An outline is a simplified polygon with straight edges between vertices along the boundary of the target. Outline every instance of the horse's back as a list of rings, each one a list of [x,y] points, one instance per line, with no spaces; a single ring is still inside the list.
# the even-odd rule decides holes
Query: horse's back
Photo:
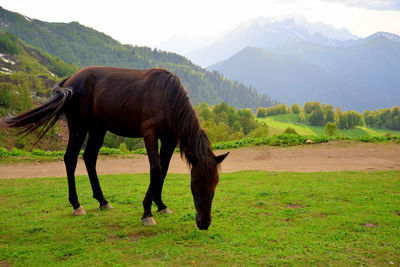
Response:
[[[79,108],[81,115],[81,119],[120,135],[134,137],[141,136],[141,130],[144,126],[151,125],[149,126],[157,125],[161,128],[166,128],[165,123],[169,120],[165,117],[167,114],[164,103],[165,93],[162,87],[168,78],[172,74],[164,69],[154,69],[144,70],[128,69],[108,67],[87,67],[75,74],[66,82],[64,86],[73,88],[75,93],[75,106]]]

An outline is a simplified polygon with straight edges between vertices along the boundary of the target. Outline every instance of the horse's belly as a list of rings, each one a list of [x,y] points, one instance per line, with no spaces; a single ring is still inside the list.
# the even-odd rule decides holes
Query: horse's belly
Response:
[[[106,129],[107,130],[117,135],[127,137],[142,137],[142,134],[140,129],[140,125],[134,122],[115,120],[111,123],[106,124],[108,125],[104,125]]]
[[[139,131],[138,130],[134,131],[130,131],[118,129],[117,130],[113,129],[108,129],[110,132],[119,136],[134,138],[137,138],[142,137],[142,133]]]

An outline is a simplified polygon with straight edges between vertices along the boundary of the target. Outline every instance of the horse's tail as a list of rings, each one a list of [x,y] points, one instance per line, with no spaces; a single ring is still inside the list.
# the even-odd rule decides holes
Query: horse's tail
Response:
[[[63,113],[66,104],[73,94],[73,91],[71,87],[65,88],[61,87],[67,79],[65,79],[61,82],[52,88],[52,96],[47,102],[40,106],[36,108],[14,117],[7,118],[0,121],[0,127],[5,128],[16,128],[21,130],[16,134],[20,135],[23,134],[23,138],[36,130],[40,127],[42,127],[38,134],[38,136],[33,146],[35,146],[40,140],[60,118]]]

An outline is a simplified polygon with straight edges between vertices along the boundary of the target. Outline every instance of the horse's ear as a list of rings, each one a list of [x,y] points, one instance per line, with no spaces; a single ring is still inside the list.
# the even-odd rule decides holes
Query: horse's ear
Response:
[[[219,164],[226,158],[229,153],[228,151],[226,154],[223,154],[215,157],[215,159],[217,163],[218,164]]]

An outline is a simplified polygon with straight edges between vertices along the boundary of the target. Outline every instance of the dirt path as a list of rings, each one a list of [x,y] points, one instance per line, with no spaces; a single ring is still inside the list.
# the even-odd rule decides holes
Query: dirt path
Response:
[[[307,172],[334,171],[390,170],[400,170],[400,145],[394,144],[350,143],[331,143],[290,147],[272,147],[268,146],[234,149],[230,150],[230,154],[223,163],[222,168],[222,172],[231,172],[245,170],[284,171]],[[58,162],[32,163],[24,163],[0,165],[0,178],[21,178],[44,177],[66,177],[64,163],[60,161]],[[150,171],[147,156],[143,155],[135,155],[132,159],[109,158],[99,159],[97,166],[98,174],[104,174],[142,173]],[[169,173],[188,173],[188,169],[186,163],[181,159],[179,154],[175,154],[172,158]],[[87,175],[83,161],[79,160],[76,173],[79,175]],[[215,154],[223,154],[225,151],[218,150]]]

